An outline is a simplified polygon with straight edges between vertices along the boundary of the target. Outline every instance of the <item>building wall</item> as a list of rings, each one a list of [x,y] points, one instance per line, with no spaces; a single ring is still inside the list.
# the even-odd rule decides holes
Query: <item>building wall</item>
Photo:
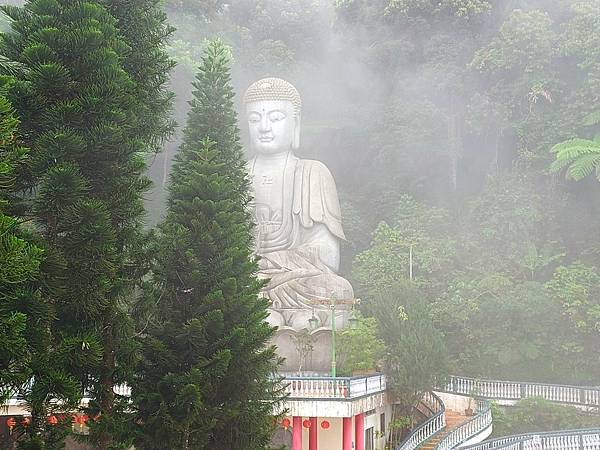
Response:
[[[341,450],[342,446],[342,442],[343,422],[342,418],[329,418],[317,417],[318,435],[318,450]],[[389,423],[391,419],[391,406],[375,408],[373,413],[365,416],[365,431],[372,426],[374,433],[374,450],[384,450],[387,437],[381,434],[380,415],[385,412],[385,421],[386,435],[389,430]],[[309,430],[303,427],[303,450],[309,450]],[[325,430],[321,426],[322,420],[327,420],[330,424],[330,428]],[[352,434],[353,442],[355,437],[354,417],[352,423]],[[303,416],[303,421],[309,418]],[[351,448],[355,448],[355,442]]]

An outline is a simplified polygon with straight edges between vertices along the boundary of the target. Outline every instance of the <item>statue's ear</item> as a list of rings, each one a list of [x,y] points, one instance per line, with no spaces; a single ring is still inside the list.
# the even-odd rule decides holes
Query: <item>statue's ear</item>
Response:
[[[301,122],[301,118],[300,113],[298,113],[295,118],[295,126],[293,139],[292,146],[294,150],[295,150],[299,149],[300,145],[300,138]]]

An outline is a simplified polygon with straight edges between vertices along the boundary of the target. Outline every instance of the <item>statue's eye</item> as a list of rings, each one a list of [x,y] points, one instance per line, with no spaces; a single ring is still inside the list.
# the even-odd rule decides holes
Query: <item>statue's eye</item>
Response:
[[[286,117],[284,113],[280,111],[274,111],[269,114],[269,119],[273,122],[281,121],[282,120]]]
[[[257,113],[250,113],[248,116],[248,121],[252,123],[255,123],[260,122],[261,118],[259,114]]]

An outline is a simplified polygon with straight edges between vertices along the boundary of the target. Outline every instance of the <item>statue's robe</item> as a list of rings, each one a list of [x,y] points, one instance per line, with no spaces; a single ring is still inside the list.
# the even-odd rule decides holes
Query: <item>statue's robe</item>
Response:
[[[353,297],[353,291],[349,282],[335,273],[334,269],[325,264],[319,256],[319,238],[345,240],[341,219],[341,211],[334,179],[325,165],[318,161],[298,159],[292,156],[286,162],[283,178],[282,207],[281,211],[273,211],[269,205],[257,203],[253,204],[254,219],[257,225],[256,252],[261,258],[259,276],[270,280],[262,293],[271,300],[275,309],[298,308],[309,308],[329,301],[333,295],[338,299],[348,299]],[[249,174],[253,175],[254,159],[248,163]]]

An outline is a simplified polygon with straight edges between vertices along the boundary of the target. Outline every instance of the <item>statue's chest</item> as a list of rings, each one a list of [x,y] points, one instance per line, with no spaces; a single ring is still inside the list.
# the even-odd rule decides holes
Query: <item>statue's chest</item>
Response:
[[[279,171],[278,168],[260,167],[255,167],[254,173],[252,179],[252,183],[254,194],[254,203],[268,205],[273,211],[280,211],[283,206],[284,184],[284,171],[282,166]]]

